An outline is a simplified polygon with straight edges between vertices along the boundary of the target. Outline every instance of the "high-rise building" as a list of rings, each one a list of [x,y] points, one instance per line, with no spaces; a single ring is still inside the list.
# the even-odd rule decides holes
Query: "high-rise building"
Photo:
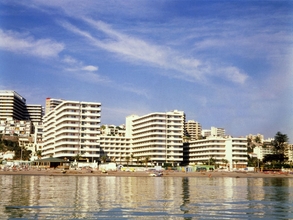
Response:
[[[8,118],[12,118],[18,120],[22,120],[26,118],[24,118],[24,114],[26,107],[26,99],[21,96],[16,92],[11,90],[1,90],[0,93],[0,119],[5,120]]]
[[[200,123],[193,120],[188,120],[185,124],[186,131],[186,135],[189,139],[190,140],[196,140],[200,139],[201,135],[201,131],[202,129]]]
[[[100,130],[101,104],[94,102],[64,101],[61,102],[61,103],[45,115],[43,119],[43,149],[42,154],[43,158],[53,157],[64,158],[71,158],[79,156],[86,158],[91,161],[97,160],[100,156]]]
[[[21,96],[16,92],[11,90],[3,90],[1,91],[0,92],[0,120],[6,120],[7,118],[11,118],[15,120],[29,120],[33,122],[41,122],[43,114],[43,110],[41,105],[38,105],[26,104],[26,99]]]
[[[174,110],[169,112],[164,113],[158,112],[152,113],[142,116],[133,116],[127,117],[126,123],[126,134],[129,135],[130,133],[132,140],[132,151],[134,158],[140,158],[140,160],[144,160],[148,159],[149,163],[157,165],[162,165],[166,163],[178,164],[183,161],[183,141],[184,131],[185,115],[183,111]],[[128,133],[127,129],[131,129],[132,131]],[[130,127],[127,123],[131,123]]]

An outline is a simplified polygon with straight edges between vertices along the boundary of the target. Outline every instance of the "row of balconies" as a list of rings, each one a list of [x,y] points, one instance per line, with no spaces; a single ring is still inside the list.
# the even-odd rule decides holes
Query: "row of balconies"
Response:
[[[217,150],[223,150],[227,151],[226,150],[225,146],[211,146],[209,147],[197,147],[189,148],[190,153],[191,152],[195,151],[196,152],[204,151]]]
[[[136,127],[135,126],[132,130],[134,134],[139,133],[146,132],[150,132],[158,130],[169,131],[179,131],[183,130],[183,126],[173,126],[159,125],[155,125],[151,126],[147,125],[146,126]]]
[[[183,130],[181,129],[177,129],[179,130],[153,130],[146,132],[147,131],[142,131],[134,133],[133,134],[132,136],[135,138],[144,138],[150,136],[158,135],[162,135],[166,136],[167,135],[172,136],[176,135],[181,136],[183,135]]]
[[[114,146],[115,145],[116,147],[119,146],[117,147],[122,146],[130,146],[130,144],[128,143],[112,143],[108,142],[110,143],[100,142],[100,145],[103,146],[109,146],[107,145],[112,146]]]
[[[149,141],[158,140],[169,141],[167,140],[172,141],[177,141],[175,140],[180,141],[178,140],[182,141],[182,136],[176,135],[178,136],[174,135],[173,136],[171,135],[165,135],[160,134],[156,135],[148,135],[144,137],[137,137],[139,136],[133,137],[133,142],[135,143],[141,141]]]
[[[120,139],[122,140],[118,139],[105,139],[104,137],[100,136],[100,141],[106,143],[116,143],[114,144],[119,143],[117,144],[121,143],[123,144],[130,143],[130,139]]]
[[[144,144],[153,143],[160,143],[162,146],[163,142],[165,144],[170,144],[174,143],[178,144],[182,144],[182,140],[180,139],[166,139],[168,140],[164,139],[145,139],[141,140],[135,140],[131,143],[135,146],[136,145]]]
[[[183,121],[184,117],[179,117],[172,115],[168,115],[168,116],[165,114],[149,114],[151,115],[147,115],[143,117],[138,118],[132,121],[135,123],[139,123],[149,121],[154,121],[171,120],[178,120]]]

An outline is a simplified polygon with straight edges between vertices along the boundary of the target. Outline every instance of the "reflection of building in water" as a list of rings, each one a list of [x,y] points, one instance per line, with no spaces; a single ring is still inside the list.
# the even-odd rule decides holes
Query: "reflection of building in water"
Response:
[[[182,205],[180,207],[181,211],[185,214],[188,214],[189,213],[189,209],[187,207],[190,202],[189,189],[189,178],[187,177],[183,178],[182,179]]]
[[[275,214],[271,218],[278,216],[290,216],[292,212],[291,199],[293,179],[289,178],[213,178],[189,178],[173,177],[168,178],[134,177],[58,176],[0,175],[1,203],[5,205],[0,206],[0,219],[22,218],[35,219],[55,218],[60,219],[76,219],[124,218],[154,218],[157,213],[167,219],[174,219],[174,217],[198,217],[202,219],[221,216],[233,218],[241,218],[271,217],[267,212]]]

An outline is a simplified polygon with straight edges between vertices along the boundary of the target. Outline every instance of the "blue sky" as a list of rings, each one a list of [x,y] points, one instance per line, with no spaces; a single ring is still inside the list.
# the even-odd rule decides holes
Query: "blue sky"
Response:
[[[102,113],[101,124],[125,124],[125,117],[131,114],[143,115],[153,112],[163,112],[176,109],[185,111],[187,120],[199,121],[206,130],[212,126],[225,127],[227,135],[240,136],[260,133],[272,138],[279,131],[288,135],[291,143],[293,139],[293,70],[293,1],[181,1],[177,0],[161,1],[130,1],[58,1],[10,1],[1,0],[0,5],[0,89],[14,90],[27,99],[27,104],[44,104],[47,97],[70,100],[102,102]]]

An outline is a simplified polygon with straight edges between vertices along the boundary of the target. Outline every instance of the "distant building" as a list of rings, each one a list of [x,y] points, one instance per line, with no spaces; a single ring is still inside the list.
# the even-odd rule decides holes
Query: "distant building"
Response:
[[[18,120],[23,120],[25,119],[24,114],[26,107],[26,99],[21,96],[16,92],[11,90],[1,90],[0,93],[0,118],[1,120],[5,120],[8,118],[12,118]]]
[[[45,107],[45,114],[47,114],[57,106],[65,100],[60,99],[46,98]]]
[[[42,105],[28,104],[26,106],[26,110],[24,114],[24,117],[29,120],[33,122],[33,123],[36,122],[42,122],[42,118],[44,114],[43,108]]]
[[[118,126],[112,125],[102,125],[101,128],[101,135],[110,136],[117,136],[124,137],[125,135],[125,126],[123,125]]]
[[[38,159],[37,153],[38,151],[42,151],[43,147],[43,124],[41,123],[34,123],[34,134],[32,134],[33,141],[34,151],[32,155],[34,159]]]
[[[41,105],[38,105],[26,104],[26,99],[24,98],[16,92],[11,90],[1,90],[0,93],[0,120],[5,120],[8,118],[12,118],[15,120],[29,120],[33,122],[40,122],[42,118],[43,114],[43,110]]]
[[[100,128],[101,104],[96,102],[63,101],[61,103],[45,115],[43,119],[43,144],[42,157],[45,158],[51,157],[66,158],[71,158],[79,156],[86,158],[91,161],[97,160],[100,156]]]
[[[196,140],[200,139],[202,135],[201,134],[202,128],[199,122],[197,122],[193,120],[187,120],[189,121],[185,122],[186,135],[189,139],[190,140]]]
[[[202,132],[202,136],[207,137],[211,136],[214,137],[223,137],[227,136],[225,134],[225,129],[223,128],[211,127],[211,129],[203,129]]]
[[[7,118],[4,120],[0,120],[0,133],[1,133],[7,136],[14,136],[25,137],[29,137],[31,134],[33,130],[33,127],[31,121],[23,120],[16,120],[12,118]]]

